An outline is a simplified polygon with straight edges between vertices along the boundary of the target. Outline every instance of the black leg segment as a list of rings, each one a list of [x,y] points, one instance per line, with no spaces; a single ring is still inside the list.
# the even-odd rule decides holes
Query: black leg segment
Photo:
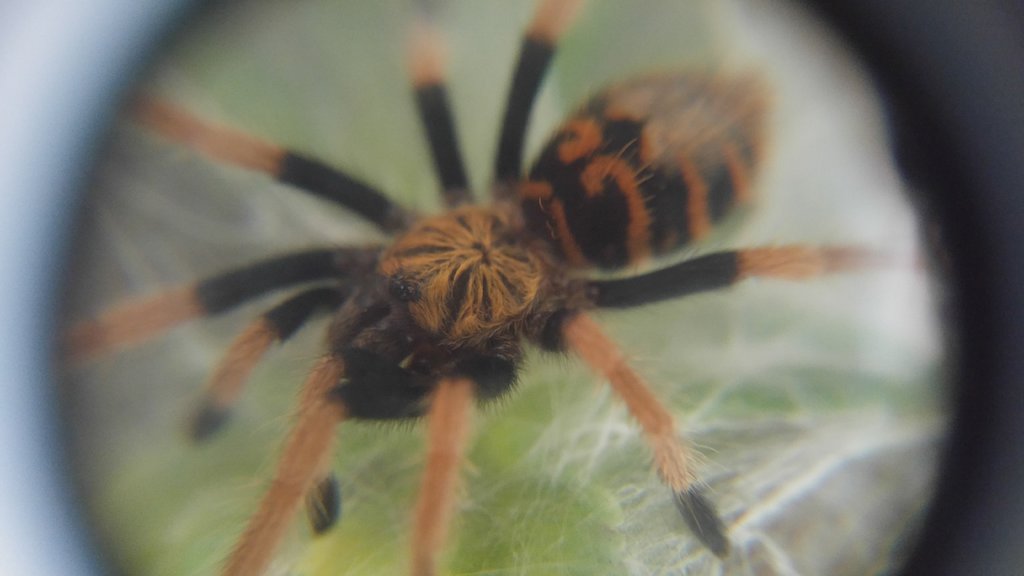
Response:
[[[725,528],[716,510],[709,500],[694,486],[688,489],[674,492],[675,505],[686,523],[695,536],[717,556],[723,558],[728,555],[730,548],[730,542],[726,534]]]
[[[326,532],[337,523],[341,516],[342,506],[342,497],[340,488],[337,478],[332,472],[318,481],[307,496],[306,503],[307,516],[314,534],[320,535]]]
[[[336,309],[347,299],[351,291],[346,287],[317,287],[302,292],[289,298],[267,311],[234,342],[215,372],[199,405],[188,423],[188,434],[197,443],[205,441],[221,430],[229,419],[232,409],[252,367],[260,360],[264,352],[274,343],[284,342],[296,332],[317,312],[324,312]]]
[[[316,196],[339,204],[363,216],[388,232],[403,228],[412,218],[407,213],[373,188],[321,162],[297,154],[281,146],[227,126],[217,124],[197,117],[187,111],[161,99],[146,96],[140,97],[131,113],[137,121],[158,133],[216,161],[264,173],[283,183],[291,185]]]
[[[523,145],[530,114],[542,80],[554,55],[555,47],[547,41],[527,36],[523,40],[518,62],[515,70],[502,124],[495,164],[495,179],[500,183],[516,181],[520,176],[522,169]]]
[[[511,185],[518,181],[522,172],[523,145],[530,114],[543,79],[554,56],[557,44],[563,34],[574,22],[583,4],[583,0],[538,0],[531,20],[523,38],[504,113],[495,162],[495,194],[502,197],[510,197],[516,192]]]
[[[706,255],[689,260],[649,273],[629,278],[589,282],[587,288],[592,300],[598,307],[621,308],[634,306],[676,298],[696,293],[717,290],[733,284],[740,278],[740,269],[736,252],[721,252]]]
[[[833,274],[891,268],[901,265],[900,259],[886,252],[858,246],[811,246],[796,244],[753,248],[707,254],[646,274],[624,279],[587,282],[588,295],[595,306],[617,308],[634,306],[724,288],[747,278],[771,278],[794,281],[802,281]]]
[[[442,186],[445,202],[450,207],[470,201],[468,181],[456,135],[454,121],[448,101],[446,88],[442,83],[432,83],[415,86],[415,95],[417,108],[425,129],[434,164]]]
[[[278,341],[282,342],[288,339],[300,328],[305,324],[314,313],[336,309],[346,300],[351,291],[348,287],[321,287],[302,292],[286,300],[264,313],[263,318],[274,332]]]
[[[214,314],[226,311],[246,301],[280,288],[313,281],[336,279],[363,273],[372,268],[376,261],[378,249],[357,248],[353,249],[319,249],[293,253],[262,261],[209,278],[198,283],[195,290],[198,301],[206,314]]]
[[[547,319],[541,331],[536,337],[536,342],[543,350],[554,352],[563,352],[567,351],[567,345],[564,334],[564,324],[577,312],[569,309],[564,309],[555,312]]]
[[[449,104],[446,86],[446,50],[443,34],[434,20],[436,9],[433,2],[422,0],[416,4],[417,12],[409,28],[408,43],[408,62],[417,110],[424,128],[437,175],[440,180],[444,201],[449,208],[471,201],[466,172],[457,138],[454,118]]]
[[[204,400],[188,422],[188,428],[187,432],[190,439],[197,444],[206,442],[216,434],[222,430],[233,412],[229,408]]]
[[[394,232],[405,228],[412,219],[412,215],[394,203],[376,189],[356,179],[317,160],[299,155],[292,152],[285,152],[280,161],[279,170],[276,176],[279,181],[302,189],[316,196],[338,204],[362,216],[387,232]]]

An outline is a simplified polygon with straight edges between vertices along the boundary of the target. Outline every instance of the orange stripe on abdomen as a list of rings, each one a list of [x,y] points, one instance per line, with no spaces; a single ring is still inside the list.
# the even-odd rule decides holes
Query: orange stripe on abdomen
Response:
[[[571,265],[581,267],[587,264],[587,260],[571,231],[567,220],[563,203],[560,199],[555,199],[550,202],[549,211],[550,215],[555,227],[555,231],[563,253]]]
[[[627,252],[631,262],[641,261],[650,254],[650,239],[651,217],[646,208],[643,196],[639,188],[634,170],[628,163],[619,158],[608,156],[598,156],[586,166],[581,175],[581,180],[589,198],[607,192],[605,183],[609,178],[614,181],[625,200],[628,208],[627,239]]]
[[[558,146],[558,159],[565,164],[569,164],[581,158],[587,157],[594,153],[602,143],[603,137],[601,126],[591,118],[579,118],[567,122],[561,130],[560,135],[563,139]]]
[[[687,188],[686,213],[690,238],[699,239],[705,236],[710,232],[712,225],[708,201],[708,190],[707,183],[696,165],[687,157],[680,155],[678,159],[680,171]]]
[[[524,200],[547,200],[551,198],[553,194],[553,189],[550,183],[539,181],[524,181],[519,187],[518,196]]]

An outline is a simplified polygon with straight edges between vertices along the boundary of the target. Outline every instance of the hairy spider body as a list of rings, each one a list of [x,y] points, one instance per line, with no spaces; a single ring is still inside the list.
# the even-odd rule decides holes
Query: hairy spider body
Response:
[[[159,100],[143,99],[134,116],[139,122],[212,158],[257,171],[353,211],[395,236],[391,245],[307,250],[265,260],[155,295],[120,304],[71,328],[68,350],[80,358],[140,342],[188,319],[219,313],[275,290],[313,284],[282,301],[241,331],[213,373],[190,428],[196,441],[209,438],[225,421],[251,370],[271,344],[286,339],[316,313],[332,312],[325,353],[308,378],[273,482],[225,565],[225,576],[263,574],[294,513],[305,500],[316,532],[327,530],[339,519],[341,496],[328,464],[335,425],[346,419],[391,420],[428,416],[428,451],[412,537],[411,572],[417,576],[433,575],[453,506],[459,464],[467,442],[470,400],[492,398],[508,392],[516,381],[524,343],[576,355],[607,381],[634,417],[649,447],[656,474],[671,491],[675,506],[698,539],[718,557],[729,554],[727,527],[701,489],[687,444],[678,434],[673,417],[588,313],[592,309],[628,307],[724,288],[751,276],[797,279],[864,268],[885,260],[867,248],[790,245],[721,251],[692,258],[650,272],[614,279],[588,279],[588,268],[620,269],[681,248],[703,237],[735,208],[749,202],[765,150],[769,92],[757,75],[701,72],[646,75],[612,84],[589,99],[556,130],[529,171],[521,170],[524,134],[532,104],[560,36],[573,21],[581,1],[541,0],[524,38],[499,136],[492,204],[473,206],[445,90],[442,39],[427,17],[417,19],[409,38],[413,94],[449,211],[423,218],[401,208],[373,187],[327,165],[230,128],[210,124]]]
[[[520,190],[526,218],[535,230],[547,229],[561,255],[574,267],[616,268],[671,251],[702,238],[735,207],[750,202],[752,182],[761,159],[767,119],[767,91],[756,76],[695,73],[644,76],[617,83],[595,94],[563,124],[545,146]]]
[[[483,348],[494,339],[520,338],[535,316],[542,313],[543,303],[565,299],[557,293],[565,283],[563,271],[548,246],[526,230],[516,207],[509,204],[497,204],[485,207],[469,206],[418,222],[385,251],[378,271],[388,279],[399,299],[408,303],[409,311],[419,327],[444,342],[444,346],[452,349],[464,347]]]
[[[633,78],[600,91],[557,129],[519,189],[520,204],[463,205],[443,214],[418,220],[383,250],[375,273],[381,277],[357,289],[378,298],[360,305],[382,316],[373,329],[348,325],[357,314],[343,309],[330,338],[333,348],[359,348],[359,359],[348,352],[348,364],[374,361],[407,362],[410,386],[416,387],[414,375],[436,378],[453,371],[466,371],[472,363],[501,361],[507,366],[498,379],[481,367],[471,375],[490,384],[480,387],[483,398],[499,394],[512,385],[524,337],[549,348],[562,349],[562,342],[539,341],[557,311],[591,308],[585,285],[567,271],[574,267],[621,267],[676,248],[702,236],[732,208],[748,200],[765,123],[765,88],[752,75],[731,78],[721,74],[683,73]],[[413,406],[399,406],[381,413],[401,416],[420,413]],[[422,397],[396,394],[419,406]],[[382,372],[372,369],[369,374],[380,381]],[[394,336],[395,330],[406,334],[404,340]]]

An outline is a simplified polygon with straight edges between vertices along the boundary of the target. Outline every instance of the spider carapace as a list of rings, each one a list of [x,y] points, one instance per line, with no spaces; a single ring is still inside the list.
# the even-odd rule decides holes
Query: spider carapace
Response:
[[[322,163],[241,132],[201,120],[165,102],[144,98],[133,112],[139,122],[214,159],[258,171],[358,213],[396,237],[389,246],[313,249],[268,259],[191,284],[120,304],[71,328],[67,345],[74,356],[91,355],[139,342],[185,320],[221,312],[283,287],[296,291],[241,331],[213,372],[190,428],[195,439],[206,439],[223,424],[252,367],[272,344],[287,338],[317,312],[332,313],[326,351],[309,376],[273,482],[222,571],[237,576],[263,573],[293,516],[306,499],[315,530],[322,532],[339,519],[339,495],[328,465],[336,424],[346,419],[392,420],[427,416],[427,462],[411,535],[411,574],[434,574],[452,509],[473,399],[490,399],[512,390],[525,343],[577,356],[608,381],[644,433],[658,478],[669,488],[665,505],[673,503],[698,539],[719,557],[729,554],[728,529],[700,488],[687,444],[678,434],[674,420],[623,354],[590,317],[589,310],[633,306],[725,287],[751,276],[797,279],[868,266],[879,258],[866,248],[788,245],[714,252],[641,274],[611,279],[593,279],[587,270],[630,268],[702,238],[735,207],[749,202],[764,152],[770,97],[757,74],[711,71],[652,74],[617,82],[597,92],[561,124],[524,177],[521,172],[523,139],[532,104],[560,37],[574,19],[581,1],[541,0],[524,38],[501,128],[491,204],[472,204],[447,98],[440,34],[425,16],[416,19],[410,35],[410,67],[415,100],[449,211],[425,218],[404,210],[372,187]]]

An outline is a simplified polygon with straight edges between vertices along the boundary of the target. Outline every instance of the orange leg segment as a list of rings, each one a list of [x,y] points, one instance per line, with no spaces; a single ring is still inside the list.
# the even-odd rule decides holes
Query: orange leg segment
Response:
[[[459,466],[462,461],[470,426],[470,412],[474,396],[475,384],[470,380],[462,378],[440,380],[432,402],[429,414],[427,461],[418,501],[416,506],[412,539],[412,576],[433,576],[436,572],[437,558],[445,541],[454,506]]]
[[[163,135],[222,162],[275,176],[279,173],[282,160],[286,154],[285,150],[267,141],[225,126],[205,122],[181,108],[162,100],[151,97],[140,97],[132,112],[138,122]]]
[[[190,423],[189,432],[192,438],[197,441],[205,440],[221,427],[228,413],[238,400],[252,370],[279,336],[266,319],[259,318],[248,326],[235,338],[207,381],[202,400]]]
[[[159,293],[149,297],[128,301],[107,310],[94,319],[76,324],[67,333],[66,345],[69,357],[74,361],[92,358],[110,350],[136,345],[182,322],[203,316],[206,312],[198,296],[194,284]]]
[[[598,373],[607,378],[614,391],[618,394],[640,426],[653,453],[654,466],[660,478],[673,492],[677,507],[696,536],[716,555],[724,556],[728,553],[729,545],[724,526],[710,502],[705,499],[697,488],[691,452],[677,434],[673,416],[658,400],[640,376],[628,365],[625,355],[589,316],[579,313],[565,322],[563,329],[567,346]]]
[[[387,231],[400,230],[408,224],[412,216],[374,188],[322,162],[258,137],[221,124],[197,117],[186,110],[156,97],[143,95],[139,97],[131,111],[131,117],[141,125],[171,140],[179,143],[217,162],[263,173],[279,181],[341,205],[363,216]]]
[[[272,483],[231,554],[222,571],[222,576],[257,576],[264,573],[295,514],[307,495],[321,477],[332,448],[335,427],[347,416],[344,407],[330,398],[330,392],[338,383],[343,373],[343,364],[337,357],[326,357],[319,361],[309,376],[301,395],[296,422],[287,440]]]
[[[800,245],[787,245],[783,246],[742,249],[737,252],[738,273],[737,281],[752,277],[769,277],[790,280],[805,280],[830,274],[863,270],[893,268],[901,264],[895,256],[866,248],[854,246],[819,247]]]
[[[582,9],[584,0],[541,0],[537,6],[526,33],[527,37],[542,41],[552,46],[556,44],[564,33],[577,18]]]
[[[309,282],[329,280],[361,273],[371,266],[375,258],[375,249],[342,249],[322,248],[295,252],[259,261],[212,276],[200,281],[164,290],[155,294],[127,300],[102,312],[98,316],[81,321],[71,327],[66,335],[66,352],[72,361],[88,360],[102,354],[139,344],[189,320],[226,312],[241,304],[276,290]],[[316,301],[306,307],[322,303],[336,302],[337,298],[325,298],[318,293],[312,296]],[[288,319],[297,314],[290,309]]]

